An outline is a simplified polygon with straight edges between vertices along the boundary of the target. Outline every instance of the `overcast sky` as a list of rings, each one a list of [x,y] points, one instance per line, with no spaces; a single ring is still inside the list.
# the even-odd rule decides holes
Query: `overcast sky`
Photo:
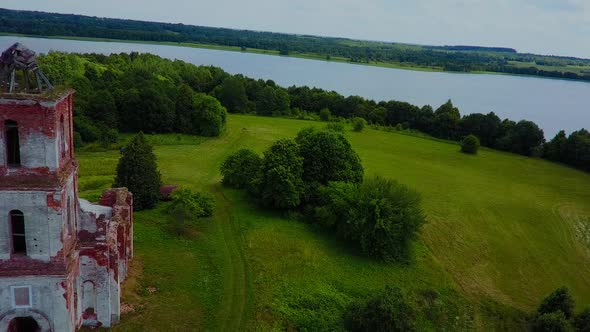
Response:
[[[0,0],[0,7],[123,18],[270,31],[348,37],[352,38],[436,45],[475,45],[513,47],[522,52],[576,56],[590,59],[590,0],[213,0],[28,0]]]

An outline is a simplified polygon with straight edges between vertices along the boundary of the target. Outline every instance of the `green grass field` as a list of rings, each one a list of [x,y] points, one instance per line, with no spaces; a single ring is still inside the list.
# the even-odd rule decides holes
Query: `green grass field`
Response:
[[[229,115],[227,132],[220,138],[210,139],[173,135],[151,136],[165,183],[185,185],[214,194],[217,206],[214,218],[199,221],[189,238],[177,237],[170,230],[164,202],[156,210],[135,213],[136,257],[133,274],[126,285],[124,301],[133,305],[135,312],[126,315],[114,331],[271,330],[317,326],[323,329],[338,329],[340,315],[348,304],[388,285],[399,286],[423,310],[419,320],[421,330],[464,330],[519,329],[525,314],[534,310],[543,296],[561,285],[570,287],[579,308],[590,304],[590,174],[545,161],[484,149],[476,156],[462,154],[455,144],[376,130],[345,134],[361,157],[367,175],[380,174],[397,180],[421,192],[428,221],[416,246],[415,262],[408,266],[383,264],[357,255],[329,235],[291,217],[260,210],[250,203],[242,192],[224,188],[220,184],[219,166],[228,155],[239,148],[248,147],[262,153],[276,139],[294,137],[302,127],[324,123],[264,117]],[[95,199],[103,188],[111,185],[119,151],[89,152],[81,150],[77,154],[80,161],[80,186],[82,196]]]

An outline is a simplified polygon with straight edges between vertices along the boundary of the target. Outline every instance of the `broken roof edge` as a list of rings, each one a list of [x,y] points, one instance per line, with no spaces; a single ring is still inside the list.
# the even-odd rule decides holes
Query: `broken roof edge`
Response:
[[[38,93],[31,94],[27,93],[0,93],[0,104],[11,103],[28,102],[32,101],[48,103],[51,104],[47,106],[50,106],[59,103],[69,96],[76,93],[75,89],[64,87],[56,87],[52,90],[40,94]]]

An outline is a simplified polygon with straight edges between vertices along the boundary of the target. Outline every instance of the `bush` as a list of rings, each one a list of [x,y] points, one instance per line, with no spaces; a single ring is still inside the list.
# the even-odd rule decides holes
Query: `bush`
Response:
[[[331,122],[333,123],[328,123],[325,128],[326,130],[341,133],[343,133],[345,129],[344,124],[341,122]]]
[[[322,122],[323,121],[330,121],[331,115],[331,113],[329,109],[325,108],[319,111],[319,116]]]
[[[276,142],[264,153],[261,169],[258,176],[253,182],[253,190],[264,206],[281,209],[287,209],[294,208],[300,205],[302,194],[303,196],[304,186],[302,178],[303,172],[303,160],[299,155],[299,149],[297,145],[293,140],[284,139]]]
[[[153,208],[158,201],[160,196],[161,176],[157,168],[156,159],[151,146],[146,141],[144,135],[140,131],[122,151],[122,155],[117,166],[117,174],[114,185],[116,187],[126,187],[133,193],[134,201],[134,209],[139,211],[145,209]]]
[[[100,131],[99,142],[102,146],[107,147],[113,144],[117,143],[119,134],[117,130],[113,128],[109,128],[105,126],[100,126]]]
[[[199,218],[212,216],[215,207],[214,200],[212,196],[193,191],[187,188],[181,188],[174,190],[171,196],[173,201],[169,208],[170,213],[174,218],[174,229],[178,235],[186,234],[188,225],[192,222]]]
[[[78,148],[83,146],[84,144],[84,142],[80,133],[76,131],[74,133],[74,147]]]
[[[225,128],[227,114],[226,109],[222,106],[218,100],[213,97],[199,93],[195,93],[192,100],[193,114],[192,112],[190,120],[194,129],[192,133],[210,137],[219,136]]]
[[[306,186],[306,201],[315,200],[318,189],[320,185],[325,185],[332,181],[339,181],[357,183],[362,182],[364,171],[358,156],[344,136],[338,133],[327,131],[319,131],[311,127],[301,130],[298,134],[296,140],[299,146],[299,154],[303,159],[303,180]]]
[[[334,228],[338,235],[360,247],[366,255],[378,258],[389,262],[410,260],[411,252],[411,241],[416,238],[420,228],[425,222],[425,217],[420,205],[420,195],[397,182],[379,177],[374,177],[365,181],[360,185],[338,182],[331,183],[321,189],[320,194],[323,205],[315,210],[315,220],[325,227]]]
[[[461,151],[468,154],[477,154],[477,152],[480,146],[480,142],[478,138],[476,136],[472,135],[468,135],[462,140],[461,145]]]
[[[565,316],[563,312],[559,311],[556,312],[546,313],[538,316],[533,323],[533,328],[531,329],[535,332],[564,332],[571,331],[570,325]]]
[[[225,185],[239,189],[244,188],[248,188],[258,173],[262,162],[262,159],[253,151],[249,149],[241,149],[228,157],[223,163],[221,167],[221,173],[223,177],[222,181]]]
[[[573,315],[574,305],[574,301],[570,294],[567,287],[560,287],[543,299],[541,304],[538,309],[538,313],[541,315],[560,311],[564,314],[567,319],[571,318]]]
[[[360,132],[365,128],[366,124],[367,124],[365,119],[358,117],[356,117],[352,119],[353,129],[356,132]]]
[[[384,292],[379,294],[365,303],[353,303],[345,316],[345,326],[350,331],[415,331],[416,327],[415,323],[416,317],[416,312],[403,295],[399,288],[387,287]]]
[[[574,322],[573,324],[576,330],[582,332],[590,332],[590,308],[587,308],[575,317]]]

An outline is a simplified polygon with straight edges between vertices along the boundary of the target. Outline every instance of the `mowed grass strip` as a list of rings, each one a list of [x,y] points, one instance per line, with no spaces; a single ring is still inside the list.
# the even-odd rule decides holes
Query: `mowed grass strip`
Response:
[[[362,160],[367,175],[382,174],[421,191],[428,221],[416,246],[416,260],[411,266],[383,264],[363,258],[327,234],[287,217],[259,210],[242,193],[219,186],[219,165],[232,152],[246,146],[262,153],[274,140],[293,137],[304,126],[324,126],[324,123],[230,114],[227,131],[221,138],[186,140],[176,146],[170,136],[154,144],[165,183],[185,185],[216,194],[220,211],[212,220],[204,220],[195,225],[195,237],[184,239],[173,235],[166,226],[169,221],[164,204],[155,210],[136,213],[136,253],[144,267],[136,287],[140,297],[129,297],[140,309],[124,318],[117,331],[157,330],[159,325],[175,330],[220,330],[231,328],[254,330],[280,329],[323,321],[335,323],[348,303],[389,285],[399,286],[419,301],[433,290],[458,319],[444,322],[449,329],[485,328],[492,325],[514,327],[513,322],[501,323],[492,311],[507,306],[531,312],[545,294],[562,284],[570,287],[579,307],[590,304],[590,246],[579,232],[590,220],[590,175],[550,162],[484,149],[475,156],[461,154],[456,144],[367,129],[360,133],[346,133]],[[119,151],[79,152],[82,195],[95,199],[102,189],[109,187],[108,176],[113,176]],[[145,293],[145,288],[155,286],[159,290],[153,294]],[[421,320],[425,329],[433,328],[427,320]]]

